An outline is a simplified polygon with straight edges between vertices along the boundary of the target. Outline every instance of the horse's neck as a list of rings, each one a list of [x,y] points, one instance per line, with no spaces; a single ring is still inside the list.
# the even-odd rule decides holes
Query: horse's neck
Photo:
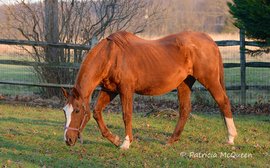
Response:
[[[89,100],[90,97],[92,93],[98,84],[99,84],[100,81],[101,80],[95,77],[94,77],[96,72],[93,71],[95,70],[90,70],[86,71],[80,71],[81,74],[79,74],[77,80],[75,84],[75,87],[80,91],[80,95],[81,95],[83,99]]]
[[[108,64],[110,61],[108,56],[109,52],[107,48],[108,44],[107,39],[103,39],[97,46],[94,47],[91,51],[86,57],[82,63],[76,80],[75,87],[78,88],[83,99],[85,99],[89,101],[89,99],[94,90],[99,84],[101,82],[108,72],[110,68],[109,64]]]
[[[79,71],[75,85],[76,88],[80,90],[80,93],[83,99],[87,99],[85,100],[89,101],[89,99],[95,89],[100,83],[106,75],[107,70],[108,72],[107,60],[101,57],[102,58],[94,59],[96,60],[91,60],[91,62],[87,62],[82,63],[82,65]]]

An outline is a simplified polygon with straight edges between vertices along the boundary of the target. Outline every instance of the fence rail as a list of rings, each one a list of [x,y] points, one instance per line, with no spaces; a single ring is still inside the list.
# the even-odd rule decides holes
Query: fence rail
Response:
[[[31,66],[42,66],[47,67],[62,68],[66,68],[79,69],[80,65],[80,63],[55,63],[39,62],[24,61],[12,60],[8,60],[2,59],[1,61],[0,59],[0,64],[14,65]]]
[[[252,46],[256,47],[261,46],[265,46],[265,44],[261,42],[251,41],[245,41],[245,37],[242,31],[240,31],[240,40],[229,40],[215,41],[219,47],[236,46],[240,46],[240,63],[224,63],[224,68],[233,68],[240,67],[241,75],[241,84],[237,86],[227,86],[226,89],[229,90],[241,90],[241,103],[245,105],[246,89],[256,89],[269,90],[270,86],[252,85],[246,85],[246,77],[245,75],[246,71],[246,67],[261,68],[270,68],[270,62],[246,62],[245,49],[246,46]],[[0,39],[0,44],[4,45],[27,46],[46,47],[50,47],[66,49],[73,49],[75,54],[80,50],[90,50],[91,46],[87,45],[70,44],[60,43],[50,43],[38,41],[14,40]],[[81,64],[77,62],[71,63],[49,63],[45,62],[25,61],[13,60],[5,59],[1,59],[0,64],[12,65],[33,66],[38,66],[58,68],[63,68],[74,69],[78,70]],[[61,87],[70,88],[73,86],[69,84],[46,83],[36,82],[10,81],[0,79],[0,84],[17,85],[29,86],[46,87],[58,88]],[[205,89],[199,88],[195,88],[198,90],[203,90]]]
[[[88,50],[91,49],[91,46],[89,45],[70,44],[62,43],[51,43],[39,41],[35,41],[21,40],[5,39],[0,39],[0,44],[11,45],[16,45],[33,46],[38,46],[42,47],[43,46],[59,48],[72,49],[84,50]]]

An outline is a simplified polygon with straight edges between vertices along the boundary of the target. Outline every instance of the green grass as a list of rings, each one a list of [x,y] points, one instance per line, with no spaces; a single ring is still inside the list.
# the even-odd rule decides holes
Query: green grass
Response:
[[[0,80],[3,81],[12,81],[27,82],[36,83],[38,80],[36,75],[35,75],[33,67],[27,66],[14,65],[10,65],[0,64]],[[34,87],[25,86],[11,85],[1,84],[0,87],[0,94],[10,95],[27,94],[32,94],[39,91],[38,88]],[[0,59],[19,60],[24,60],[21,58],[13,57],[3,56],[1,54]]]
[[[162,118],[148,117],[144,117],[140,114],[134,114],[133,123],[134,140],[129,151],[123,151],[114,146],[102,137],[94,120],[92,118],[83,133],[85,143],[70,147],[66,146],[63,140],[63,132],[64,116],[62,111],[57,109],[41,108],[34,108],[25,106],[0,104],[0,166],[15,167],[97,167],[105,166],[106,167],[218,167],[269,167],[270,151],[270,123],[269,116],[236,116],[235,120],[239,135],[234,146],[225,145],[226,131],[222,120],[219,115],[208,115],[196,114],[195,118],[190,118],[182,135],[182,139],[173,146],[165,146],[166,139],[172,132],[177,121]],[[111,114],[104,114],[105,121],[112,132],[124,137],[124,128],[121,114],[109,113]],[[232,158],[233,154],[242,154],[242,157]],[[208,154],[208,157],[199,158],[200,154]],[[222,154],[231,154],[231,156],[226,157]],[[191,156],[195,153],[198,157]],[[216,153],[217,158],[213,158]]]

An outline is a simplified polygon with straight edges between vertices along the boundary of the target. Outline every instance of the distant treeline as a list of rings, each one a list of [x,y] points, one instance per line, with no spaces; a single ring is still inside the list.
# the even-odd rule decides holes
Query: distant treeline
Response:
[[[145,33],[147,35],[153,36],[163,34],[169,34],[174,33],[185,30],[201,31],[211,33],[226,33],[235,32],[237,29],[233,26],[232,22],[232,18],[228,11],[227,1],[221,0],[169,0],[167,1],[162,1],[162,3],[165,8],[162,18],[153,24],[148,26]],[[156,3],[158,1],[152,0]]]
[[[232,24],[232,18],[228,12],[227,1],[221,0],[145,0],[125,0],[126,1],[121,0],[115,1],[128,8],[125,10],[131,9],[131,7],[124,4],[136,4],[135,1],[137,2],[138,7],[132,9],[134,13],[130,13],[136,17],[130,18],[130,21],[124,29],[130,31],[134,32],[135,29],[134,26],[138,26],[139,22],[143,27],[142,31],[139,30],[138,32],[145,36],[158,36],[170,34],[186,30],[201,31],[210,33],[214,33],[233,32],[237,30]],[[14,9],[14,4],[10,5],[11,4],[2,4],[0,7],[0,38],[12,38],[17,37],[20,39],[21,34],[18,30],[14,29],[14,20],[11,19],[14,18],[7,15],[9,8],[13,5]],[[34,12],[35,11],[39,12],[36,7],[43,3],[43,0],[37,1],[32,1],[35,5],[27,5],[30,7],[35,8]],[[59,0],[59,4],[64,2],[70,4],[74,2],[73,0]],[[20,8],[18,3],[16,9]],[[137,8],[141,8],[136,11],[134,10]],[[92,1],[96,3],[100,1]],[[94,12],[93,10],[88,13]],[[140,13],[135,15],[136,12]],[[150,21],[144,21],[148,19]],[[115,31],[112,28],[111,31]],[[20,2],[20,0],[16,1]],[[124,23],[120,23],[123,25]],[[111,32],[107,32],[108,34]]]

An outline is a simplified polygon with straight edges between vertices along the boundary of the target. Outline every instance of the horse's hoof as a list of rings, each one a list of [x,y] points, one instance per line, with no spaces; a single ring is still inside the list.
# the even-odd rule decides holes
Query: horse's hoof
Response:
[[[232,141],[227,141],[227,144],[232,145],[234,145],[234,142]]]
[[[174,143],[170,140],[168,140],[165,145],[168,146],[170,146]]]
[[[121,150],[128,150],[131,143],[129,138],[127,135],[123,143],[120,147]]]
[[[128,150],[129,148],[130,147],[125,147],[121,145],[120,148],[120,150]]]
[[[166,144],[166,146],[171,146],[172,145],[180,139],[170,138],[169,139]]]
[[[114,139],[113,144],[118,147],[119,145],[120,147],[120,142],[121,144],[119,136],[116,135]]]

